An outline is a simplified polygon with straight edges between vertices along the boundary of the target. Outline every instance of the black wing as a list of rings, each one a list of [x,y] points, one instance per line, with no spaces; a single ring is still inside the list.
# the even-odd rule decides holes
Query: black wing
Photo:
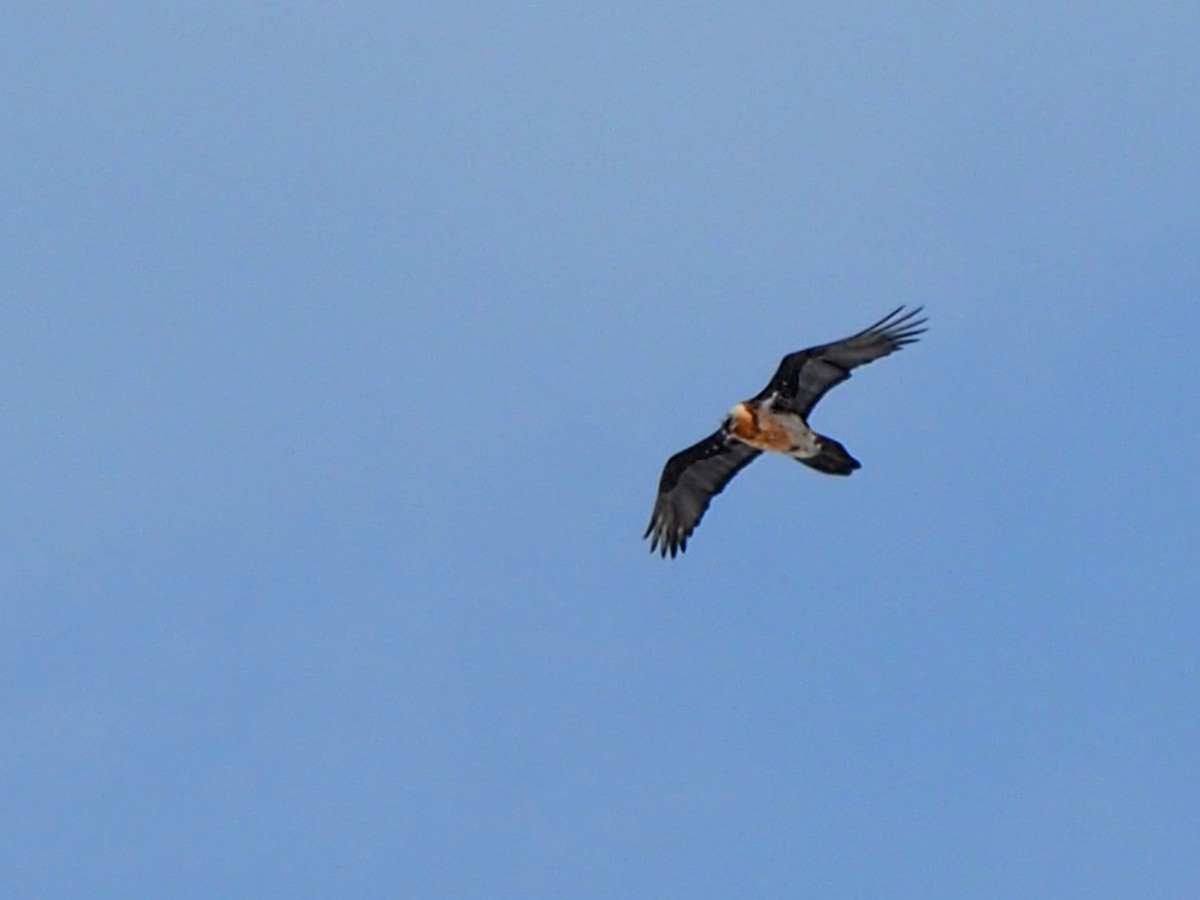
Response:
[[[651,554],[657,549],[665,557],[685,550],[688,538],[699,523],[708,507],[712,497],[721,492],[734,475],[759,455],[760,451],[718,430],[693,446],[671,457],[664,468],[650,522],[643,537],[651,537]]]
[[[763,400],[775,393],[787,401],[793,410],[805,418],[827,391],[849,378],[852,369],[885,356],[916,340],[924,330],[925,318],[915,318],[922,310],[921,306],[905,313],[902,305],[871,326],[843,340],[795,352],[784,357],[769,384],[754,400]]]

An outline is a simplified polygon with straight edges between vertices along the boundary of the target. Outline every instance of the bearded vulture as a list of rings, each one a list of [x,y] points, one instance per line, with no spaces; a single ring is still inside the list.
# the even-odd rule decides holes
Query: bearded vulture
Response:
[[[848,475],[861,466],[838,441],[811,430],[806,419],[825,393],[850,377],[852,369],[883,357],[917,340],[928,319],[918,317],[921,307],[905,312],[902,305],[869,327],[842,340],[785,355],[767,386],[754,398],[734,405],[716,432],[670,458],[663,469],[650,521],[643,538],[651,538],[650,552],[659,551],[664,558],[686,550],[688,540],[712,501],[738,472],[765,450],[786,455],[820,472],[832,475]]]

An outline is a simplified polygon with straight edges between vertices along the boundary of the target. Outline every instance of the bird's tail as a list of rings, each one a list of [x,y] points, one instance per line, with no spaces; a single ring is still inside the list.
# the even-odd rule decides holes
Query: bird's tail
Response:
[[[818,435],[821,450],[817,455],[806,458],[798,458],[800,462],[816,470],[826,474],[847,476],[855,470],[861,467],[860,463],[850,455],[843,445],[837,441],[824,435]]]

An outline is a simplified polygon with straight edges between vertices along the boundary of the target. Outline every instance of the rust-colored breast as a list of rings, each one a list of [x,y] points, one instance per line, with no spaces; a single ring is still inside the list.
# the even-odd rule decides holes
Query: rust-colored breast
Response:
[[[760,409],[753,409],[743,402],[737,406],[733,413],[733,433],[746,443],[759,449],[785,453],[792,449],[793,443],[791,436],[785,428],[768,413]]]

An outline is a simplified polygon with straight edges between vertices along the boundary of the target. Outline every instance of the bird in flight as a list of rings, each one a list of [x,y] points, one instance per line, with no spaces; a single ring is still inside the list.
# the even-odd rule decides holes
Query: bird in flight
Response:
[[[659,551],[664,558],[686,550],[687,542],[712,500],[738,472],[766,450],[786,455],[820,472],[832,475],[848,475],[860,466],[840,442],[811,430],[806,419],[825,393],[850,377],[852,369],[883,357],[917,340],[927,320],[919,317],[921,306],[905,313],[903,305],[864,330],[842,340],[785,355],[767,386],[756,397],[733,406],[716,432],[670,458],[664,467],[650,521],[644,536],[651,539],[650,552]]]

